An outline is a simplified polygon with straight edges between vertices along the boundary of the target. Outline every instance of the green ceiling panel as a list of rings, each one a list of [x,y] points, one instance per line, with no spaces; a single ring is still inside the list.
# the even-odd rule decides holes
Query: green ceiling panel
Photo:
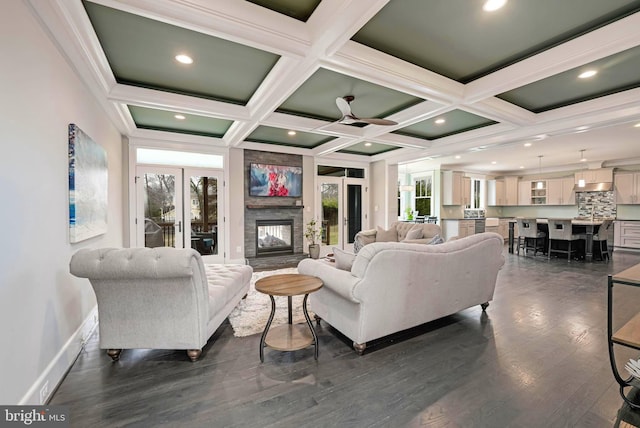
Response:
[[[85,1],[84,5],[117,81],[121,83],[157,89],[211,99],[223,100],[245,105],[280,57],[277,55],[200,33]],[[190,55],[194,61],[191,65],[180,64],[173,58],[182,52]]]
[[[498,97],[512,103],[536,113],[541,112],[625,90],[640,87],[640,47],[636,47],[580,67],[576,68],[498,95]],[[576,76],[587,70],[597,70],[598,74],[591,78],[581,79]]]
[[[412,125],[393,132],[398,134],[433,140],[497,123],[495,121],[460,110],[453,110],[446,113]],[[436,125],[435,120],[440,118],[445,119],[445,123]]]
[[[263,126],[258,126],[246,139],[246,141],[303,148],[313,148],[325,143],[334,139],[335,138],[324,135],[297,131],[293,136],[288,134],[289,130],[285,129]]]
[[[618,19],[640,10],[640,0],[521,0],[508,2],[504,8],[492,13],[482,11],[483,0],[447,0],[435,1],[413,0],[392,0],[355,34],[353,40],[460,82],[465,83]]]
[[[158,130],[205,136],[218,137],[222,137],[226,132],[233,122],[232,121],[188,114],[172,111],[161,110],[129,105],[128,108],[138,128]],[[185,116],[185,120],[179,120],[173,116],[179,114]]]
[[[334,99],[348,95],[355,95],[355,100],[351,103],[352,113],[361,118],[382,118],[423,101],[422,99],[346,75],[320,68],[291,95],[277,110],[281,112],[327,120],[337,120],[342,117]]]
[[[378,143],[369,143],[361,142],[338,151],[338,152],[343,153],[371,156],[387,152],[401,148],[400,147],[391,145],[387,145]],[[365,144],[370,144],[368,146]]]
[[[256,4],[301,21],[306,22],[319,4],[321,0],[246,0],[252,3]]]

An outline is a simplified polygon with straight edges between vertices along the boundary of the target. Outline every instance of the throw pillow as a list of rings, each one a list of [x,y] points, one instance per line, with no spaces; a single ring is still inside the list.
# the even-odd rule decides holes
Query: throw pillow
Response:
[[[395,228],[393,226],[391,229],[387,230],[384,229],[379,226],[377,226],[376,238],[376,242],[397,242],[398,240],[397,232]]]
[[[333,247],[333,252],[336,264],[336,268],[343,270],[350,271],[356,256],[355,254],[344,251],[336,247]]]
[[[413,228],[408,231],[406,235],[404,241],[408,240],[421,239],[423,236],[423,231],[421,226],[414,226]]]
[[[429,245],[433,245],[440,244],[444,242],[443,238],[438,234],[436,234],[431,240],[428,244]]]

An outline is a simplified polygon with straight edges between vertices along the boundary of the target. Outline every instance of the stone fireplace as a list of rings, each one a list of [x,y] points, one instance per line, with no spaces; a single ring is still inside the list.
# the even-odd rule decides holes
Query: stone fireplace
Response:
[[[244,150],[244,165],[245,175],[244,198],[245,203],[244,216],[244,252],[249,264],[255,267],[278,267],[283,264],[296,265],[296,261],[308,256],[304,251],[304,225],[302,197],[277,197],[253,196],[249,194],[250,163],[259,163],[292,166],[302,166],[302,156],[283,153],[276,153],[248,150]]]
[[[257,257],[268,255],[281,254],[293,254],[293,219],[271,219],[269,220],[256,220],[256,247],[255,249]]]

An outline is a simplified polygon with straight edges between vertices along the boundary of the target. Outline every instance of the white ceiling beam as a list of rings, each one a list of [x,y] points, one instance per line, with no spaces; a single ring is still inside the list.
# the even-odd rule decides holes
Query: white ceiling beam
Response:
[[[297,20],[245,1],[206,0],[90,0],[93,2],[169,24],[281,55],[300,58],[305,56],[310,46],[309,36],[305,24]]]
[[[640,13],[636,13],[543,52],[466,84],[464,98],[466,103],[473,103],[543,79],[551,76],[589,63],[636,46],[640,45]]]
[[[220,119],[246,121],[250,119],[248,108],[243,106],[228,103],[161,91],[152,89],[125,85],[121,84],[116,84],[107,96],[110,101],[145,107],[179,112]]]

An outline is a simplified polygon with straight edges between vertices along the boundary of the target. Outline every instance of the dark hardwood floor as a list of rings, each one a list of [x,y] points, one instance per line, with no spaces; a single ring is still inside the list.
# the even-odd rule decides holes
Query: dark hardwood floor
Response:
[[[208,343],[199,362],[191,363],[183,351],[125,350],[116,364],[98,346],[97,333],[92,337],[49,403],[69,406],[71,427],[300,427],[612,427],[623,404],[609,366],[606,336],[606,304],[607,276],[640,262],[640,254],[615,252],[611,263],[588,263],[508,254],[505,247],[506,264],[500,273],[495,296],[485,315],[478,306],[379,342],[359,357],[339,334],[323,321],[318,329],[321,350],[317,363],[313,358],[313,348],[287,353],[265,349],[265,362],[260,364],[258,348],[260,334],[236,339],[229,324],[225,322]],[[616,286],[616,319],[627,317],[640,308],[640,288]],[[622,363],[639,352],[622,349],[618,357]]]

